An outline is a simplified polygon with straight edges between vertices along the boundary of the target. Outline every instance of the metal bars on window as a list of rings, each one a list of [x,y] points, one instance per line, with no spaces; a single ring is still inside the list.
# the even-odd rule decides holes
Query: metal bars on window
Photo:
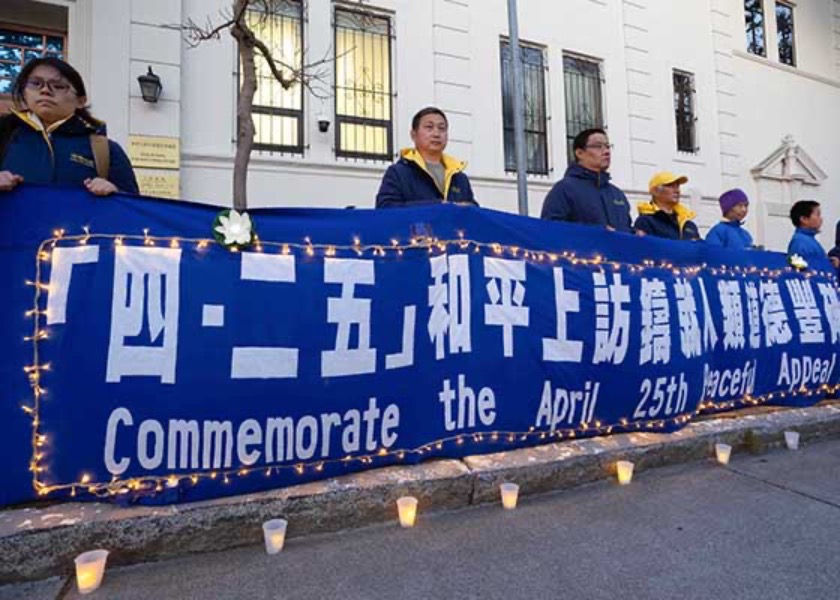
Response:
[[[529,174],[545,175],[549,174],[548,157],[547,122],[544,49],[537,47],[520,44],[523,73],[525,125],[525,139],[527,163],[527,170]],[[503,130],[505,170],[509,172],[515,172],[517,167],[514,143],[513,88],[512,52],[508,40],[501,40],[502,99],[503,103]]]
[[[391,160],[393,152],[392,88],[391,57],[392,21],[386,16],[336,7],[334,15],[335,51],[335,152],[337,157],[382,160]]]
[[[782,2],[776,2],[775,6],[777,30],[779,61],[784,64],[791,66],[796,66],[794,24],[794,11],[793,6]]]
[[[673,70],[674,103],[676,126],[677,148],[679,152],[695,153],[699,150],[696,141],[696,126],[694,77],[691,73]]]
[[[747,52],[761,56],[766,56],[765,25],[765,21],[763,5],[763,0],[744,0],[745,27],[747,47]]]
[[[303,107],[303,86],[300,75],[303,67],[303,8],[300,0],[273,0],[268,3],[255,3],[247,12],[247,24],[257,38],[266,44],[275,60],[275,64],[287,79],[296,81],[287,89],[275,78],[267,62],[258,51],[255,56],[257,80],[257,86],[252,113],[255,129],[254,149],[302,155],[304,146]]]
[[[570,164],[574,162],[573,142],[576,135],[587,128],[604,128],[603,95],[603,83],[600,61],[569,54],[564,54],[563,58],[564,66],[564,76],[566,120],[567,157]]]
[[[11,93],[13,84],[25,64],[32,59],[51,56],[63,59],[65,50],[66,42],[64,35],[55,33],[33,30],[16,29],[3,26],[0,30],[0,95],[6,95]]]

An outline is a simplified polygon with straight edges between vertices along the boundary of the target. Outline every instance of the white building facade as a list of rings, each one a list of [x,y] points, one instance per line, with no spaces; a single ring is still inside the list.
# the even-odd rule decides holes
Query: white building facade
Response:
[[[782,250],[790,236],[789,207],[798,198],[821,201],[826,224],[820,240],[827,249],[834,245],[834,229],[840,210],[840,0],[518,0],[526,89],[530,215],[538,216],[546,193],[569,164],[569,139],[584,126],[604,126],[613,144],[612,180],[634,200],[645,199],[648,178],[661,169],[688,176],[683,201],[698,212],[698,224],[705,230],[720,218],[716,197],[728,188],[743,187],[752,200],[748,225],[759,244]],[[436,105],[449,114],[450,153],[469,162],[467,171],[481,205],[515,212],[517,203],[511,136],[510,77],[506,0],[370,0],[363,3],[326,0],[276,0],[274,15],[253,22],[277,56],[293,67],[320,61],[310,86],[285,90],[265,76],[257,97],[258,149],[253,153],[249,175],[249,206],[372,207],[381,176],[400,148],[410,145],[410,117],[423,106]],[[176,179],[180,198],[230,206],[239,75],[235,42],[227,32],[192,49],[184,40],[179,24],[223,20],[232,0],[2,0],[0,7],[0,90],[32,39],[20,35],[40,35],[44,46],[61,39],[61,53],[84,74],[94,114],[108,122],[110,136],[125,145],[147,136],[178,140],[179,161],[163,174]],[[143,101],[137,79],[151,67],[164,86],[157,103]],[[155,176],[155,169],[138,169],[141,175]]]

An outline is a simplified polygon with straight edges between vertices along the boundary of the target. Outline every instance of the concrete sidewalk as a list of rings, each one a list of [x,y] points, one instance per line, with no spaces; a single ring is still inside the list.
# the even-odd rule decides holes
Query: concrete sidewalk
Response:
[[[0,581],[9,583],[72,573],[72,557],[85,550],[101,546],[111,550],[110,566],[132,564],[261,543],[261,521],[281,515],[290,520],[289,538],[294,538],[361,527],[379,523],[392,523],[395,517],[394,499],[407,493],[418,496],[424,514],[498,502],[498,483],[506,479],[520,483],[523,497],[569,488],[613,476],[615,461],[626,458],[635,461],[642,476],[648,468],[708,459],[715,441],[731,443],[738,452],[759,452],[781,446],[785,429],[800,430],[805,444],[824,438],[840,437],[840,406],[833,402],[813,407],[747,414],[730,414],[694,423],[674,434],[630,434],[566,442],[497,454],[431,462],[409,467],[393,467],[270,492],[178,506],[151,508],[121,508],[105,504],[64,504],[42,509],[22,509],[0,513]],[[58,580],[39,585],[60,586]]]
[[[837,558],[840,548],[840,439],[808,446],[796,452],[779,449],[762,456],[735,455],[727,469],[710,460],[640,473],[627,488],[606,480],[563,492],[522,499],[516,511],[503,511],[498,503],[434,514],[420,513],[415,529],[401,530],[395,522],[354,531],[293,539],[279,556],[267,556],[260,545],[157,563],[109,569],[95,599],[144,600],[148,598],[325,600],[332,599],[529,598],[648,599],[693,598],[761,600],[800,598],[811,600],[836,599],[840,581]],[[60,592],[60,580],[29,588],[27,598],[82,598],[70,583]],[[0,588],[0,599],[10,598],[25,588]]]

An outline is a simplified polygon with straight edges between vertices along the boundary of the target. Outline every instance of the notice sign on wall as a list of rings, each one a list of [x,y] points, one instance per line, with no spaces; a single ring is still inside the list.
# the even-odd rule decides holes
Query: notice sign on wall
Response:
[[[171,199],[178,199],[180,196],[180,174],[176,171],[141,171],[136,171],[136,175],[141,195],[146,196]]]
[[[136,168],[171,169],[180,169],[180,140],[176,137],[161,137],[133,135],[129,137],[129,154],[132,164]]]

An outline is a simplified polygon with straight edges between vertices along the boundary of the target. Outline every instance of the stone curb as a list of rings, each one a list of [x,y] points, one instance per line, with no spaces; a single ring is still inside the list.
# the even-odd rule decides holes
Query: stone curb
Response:
[[[187,554],[225,550],[262,541],[261,522],[281,515],[289,520],[289,537],[331,532],[396,521],[395,499],[407,493],[418,497],[420,512],[448,510],[498,501],[498,483],[509,480],[520,484],[520,494],[529,495],[565,489],[615,475],[616,460],[629,459],[636,463],[636,471],[711,458],[714,442],[732,444],[734,452],[762,452],[783,445],[783,431],[799,430],[802,444],[825,438],[840,437],[840,403],[824,403],[819,406],[757,414],[736,413],[698,421],[673,434],[634,433],[563,442],[499,453],[436,461],[404,467],[390,467],[273,491],[167,507],[118,507],[108,504],[68,503],[42,508],[23,508],[0,512],[0,584],[30,581],[72,572],[73,558],[83,551],[99,547],[110,549],[109,566],[122,565],[165,559]]]

